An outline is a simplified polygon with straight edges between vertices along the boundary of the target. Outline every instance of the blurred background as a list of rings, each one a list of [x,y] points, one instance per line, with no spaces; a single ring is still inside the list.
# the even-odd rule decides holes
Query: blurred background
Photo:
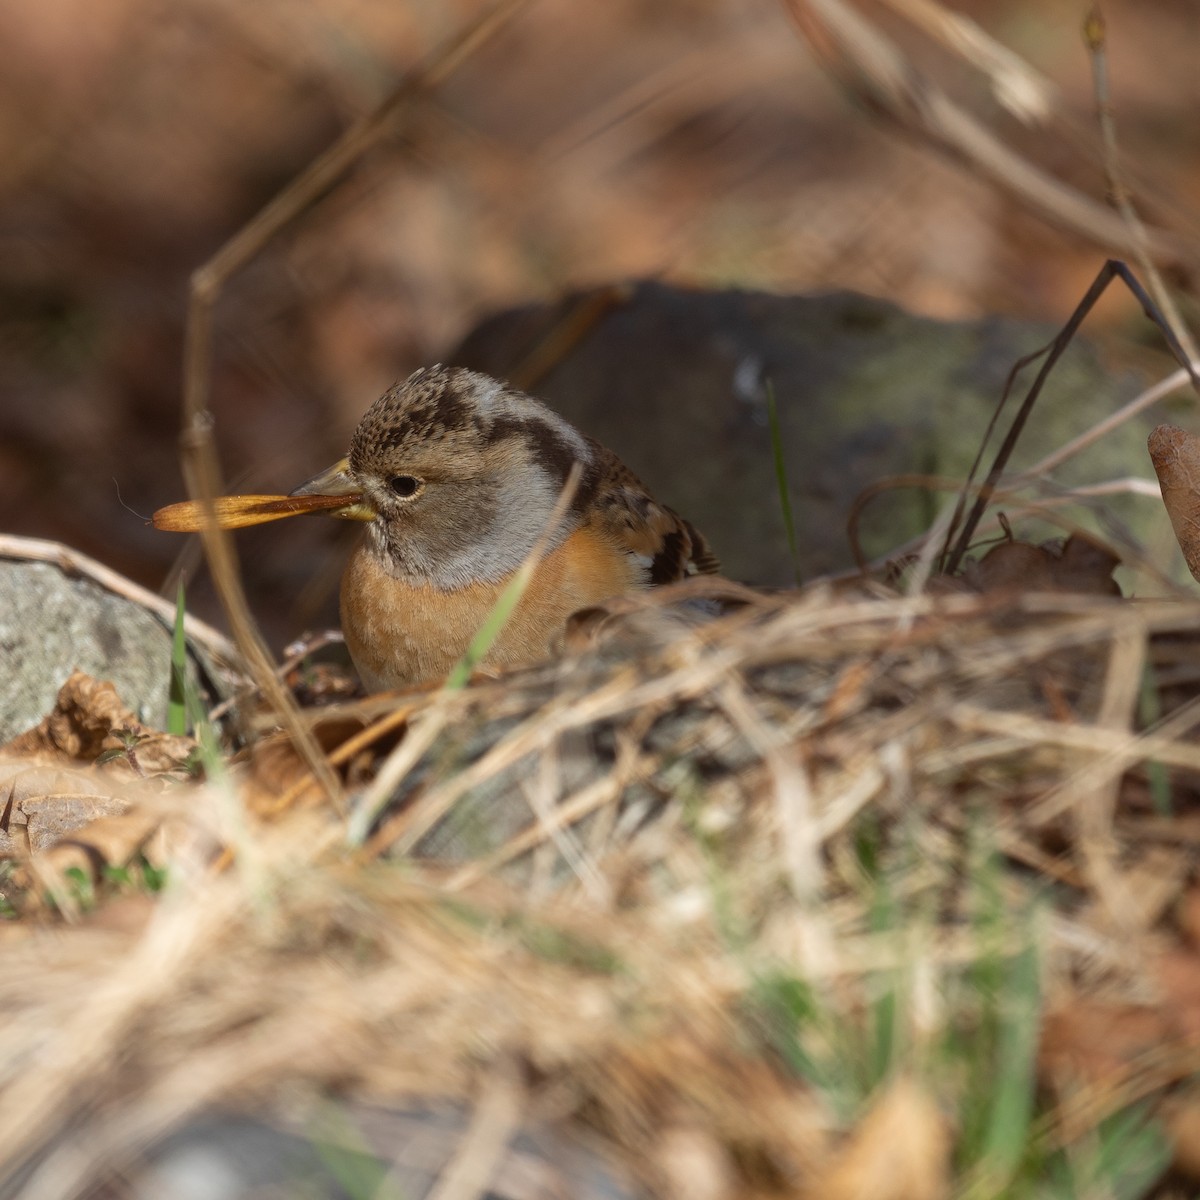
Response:
[[[224,290],[217,307],[212,401],[225,477],[232,491],[286,491],[342,453],[357,418],[378,393],[417,366],[444,358],[489,313],[613,281],[650,278],[676,284],[796,292],[845,288],[888,299],[918,314],[956,321],[997,313],[1061,323],[1080,298],[1107,253],[1096,239],[1065,228],[897,125],[830,76],[820,43],[779,0],[533,0]],[[189,275],[343,130],[482,7],[471,0],[46,0],[0,5],[0,530],[61,540],[158,589],[184,545],[145,523],[153,509],[184,496],[177,455],[184,320]],[[1022,127],[952,55],[921,38],[895,5],[858,5],[943,85],[1059,179],[1102,202],[1106,185],[1090,149],[1095,101],[1078,0],[964,0],[951,6],[1042,72],[1055,86],[1056,130]],[[1189,219],[1198,177],[1200,7],[1192,0],[1106,3],[1112,88],[1126,162],[1178,224]],[[341,526],[310,518],[238,534],[251,599],[274,643],[334,618]],[[1094,336],[1147,340],[1134,302],[1113,296],[1087,327]],[[197,578],[190,607],[212,620],[212,598]]]

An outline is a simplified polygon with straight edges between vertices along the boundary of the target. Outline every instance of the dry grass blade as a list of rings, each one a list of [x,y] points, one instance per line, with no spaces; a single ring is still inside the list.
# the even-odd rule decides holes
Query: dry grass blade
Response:
[[[986,478],[952,546],[951,537],[958,526],[954,523],[947,534],[945,570],[953,574],[962,563],[983,513],[993,498],[995,490],[1045,384],[1055,366],[1100,297],[1114,279],[1120,279],[1138,300],[1147,316],[1157,325],[1171,352],[1188,372],[1194,389],[1200,394],[1200,379],[1170,326],[1158,313],[1154,303],[1124,263],[1111,259],[1106,262],[1064,326],[1049,345],[1017,362],[1011,371],[968,478],[960,503],[965,504],[967,492],[999,416],[1020,371],[1044,356],[1044,360],[1028,390],[996,455]]]
[[[891,7],[988,77],[993,94],[1008,110],[1025,123],[1031,124],[1044,121],[1052,110],[1056,98],[1054,86],[1025,60],[995,40],[975,21],[932,0],[887,0]]]
[[[953,719],[967,730],[1023,740],[1029,746],[1054,747],[1084,751],[1092,755],[1080,786],[1087,789],[1124,772],[1133,763],[1154,759],[1189,770],[1200,770],[1200,747],[1160,733],[1131,736],[1115,744],[1111,733],[1095,727],[1064,724],[1015,712],[1000,712],[964,704],[955,709]],[[1034,822],[1048,822],[1071,805],[1064,794],[1056,791],[1045,798],[1028,816]],[[1197,724],[1196,714],[1190,711],[1186,718],[1182,714],[1178,722],[1185,728]]]
[[[429,1196],[429,1200],[478,1200],[486,1190],[495,1166],[513,1132],[519,1125],[523,1115],[523,1091],[512,1067],[502,1063],[487,1082],[470,1128],[458,1154]]]
[[[1015,486],[1027,479],[1047,474],[1134,417],[1172,394],[1190,385],[1200,365],[1194,359],[1189,367],[1178,370],[1160,382],[1146,389],[1114,413],[1098,422],[1087,431],[1046,455],[1021,475],[1011,486]]]
[[[1059,1105],[1028,1054],[1004,1086],[1041,1121],[1029,1135],[972,1124],[973,1105],[990,1112],[1006,1046],[1036,1047],[1040,996],[1069,999],[1096,977],[1124,1004],[1170,933],[1174,895],[1188,882],[1190,854],[1148,821],[1138,764],[1152,758],[1176,770],[1175,800],[1195,809],[1200,758],[1189,739],[1197,705],[1180,682],[1164,693],[1163,721],[1146,731],[1133,717],[1142,660],[1190,665],[1200,629],[1200,606],[1043,596],[1006,601],[816,588],[782,596],[741,596],[741,609],[708,625],[655,638],[655,596],[611,624],[610,637],[575,657],[500,679],[339,709],[329,720],[377,721],[353,735],[354,778],[384,780],[387,801],[374,843],[347,855],[344,826],[326,806],[289,808],[246,834],[254,848],[218,876],[182,873],[175,893],[154,902],[150,924],[99,931],[81,905],[79,926],[8,944],[0,986],[0,1152],[6,1171],[27,1164],[34,1195],[75,1196],[116,1161],[208,1108],[233,1105],[271,1113],[308,1095],[449,1103],[478,1119],[443,1187],[472,1196],[515,1136],[548,1116],[601,1137],[650,1194],[666,1194],[701,1161],[727,1196],[800,1196],[876,1178],[905,1194],[944,1194],[945,1185],[999,1178],[977,1147],[1005,1143],[1009,1170],[1039,1172],[1046,1143],[1070,1133],[1105,1138],[1095,1123],[1132,1095],[1155,1096],[1172,1081],[1161,1063],[1120,1068],[1086,1106]],[[957,1117],[947,1123],[896,1080],[915,1079]],[[891,1158],[896,1129],[911,1132],[910,1153]],[[400,737],[401,758],[388,758],[383,734]],[[190,792],[174,811],[203,813]],[[1031,920],[1035,894],[1054,910]]]
[[[1098,202],[1048,174],[1005,144],[998,136],[947,96],[937,83],[922,72],[877,25],[841,0],[785,0],[786,6],[806,39],[844,86],[913,133],[1002,186],[1048,218],[1113,252],[1132,253],[1134,238],[1123,219]],[[1183,245],[1169,232],[1151,229],[1145,234],[1152,259],[1161,263],[1177,262],[1182,258]]]
[[[264,737],[228,763],[222,789],[194,782],[195,762],[117,795],[24,761],[0,771],[0,941],[0,1191],[32,1200],[101,1200],[97,1192],[174,1196],[142,1167],[171,1137],[223,1112],[321,1140],[313,1115],[450,1113],[458,1122],[421,1187],[410,1186],[397,1138],[362,1142],[380,1188],[337,1185],[345,1195],[661,1196],[670,1200],[908,1200],[1048,1194],[1146,1200],[1128,1168],[1145,1163],[1112,1135],[1113,1119],[1152,1118],[1195,1068],[1200,1012],[1200,750],[1196,742],[1200,606],[1045,593],[902,595],[871,580],[770,595],[707,580],[600,607],[566,657],[493,679],[461,669],[456,683],[321,711],[263,713]],[[236,632],[261,678],[273,674],[248,621],[226,528],[324,506],[282,497],[220,497],[207,398],[212,311],[223,283],[516,8],[501,2],[411,77],[198,274],[193,296],[185,434],[192,499],[160,519],[202,532]],[[792,4],[852,47],[860,84],[912,127],[987,161],[993,147],[869,25],[848,26],[837,0]],[[1055,100],[1020,63],[931,0],[889,1],[982,68],[1013,111],[1035,117]],[[537,1178],[516,1161],[547,1127],[598,1146],[623,1176],[595,1187],[567,1154],[547,1153]],[[619,294],[591,293],[524,363],[538,372]],[[145,729],[110,721],[131,769],[151,756]],[[87,821],[35,845],[31,818],[50,809]],[[313,793],[336,772],[356,804],[350,822]],[[706,596],[735,611],[694,624],[691,602]],[[1101,1034],[1065,1036],[1086,1002]],[[273,1180],[278,1195],[321,1188],[316,1178]],[[1146,1040],[1105,1037],[1113,1011]],[[90,849],[125,873],[84,873]],[[984,490],[1016,486],[999,460]],[[943,543],[927,535],[915,582]],[[1032,504],[1064,499],[1039,480]],[[403,1146],[430,1163],[429,1141]],[[164,892],[138,871],[166,872]]]
[[[634,759],[629,746],[624,746],[612,772],[588,785],[575,794],[557,803],[552,814],[544,818],[539,815],[538,823],[512,839],[487,858],[469,864],[451,876],[446,884],[449,891],[459,890],[496,873],[507,864],[542,844],[560,830],[579,822],[603,806],[615,804],[639,773],[645,773],[650,760]]]
[[[316,779],[338,808],[344,807],[338,780],[299,716],[296,707],[274,671],[270,656],[257,631],[244,594],[232,544],[219,523],[213,506],[222,489],[209,408],[213,307],[224,283],[264,248],[270,240],[344,176],[345,172],[389,131],[402,108],[434,88],[489,39],[516,10],[523,0],[497,0],[399,84],[375,111],[360,119],[192,276],[187,322],[184,370],[182,454],[185,481],[201,512],[201,535],[208,563],[236,640],[264,696],[281,719]]]
[[[1119,850],[1113,827],[1121,777],[1113,775],[1102,785],[1089,790],[1076,809],[1079,834],[1078,843],[1083,865],[1110,918],[1118,927],[1131,934],[1144,932],[1136,916],[1137,907],[1127,889],[1118,866]],[[1115,628],[1096,721],[1097,728],[1113,730],[1114,737],[1128,739],[1132,734],[1146,658],[1147,632],[1135,619]]]
[[[809,905],[816,901],[823,873],[818,859],[819,839],[813,808],[812,787],[802,762],[798,761],[794,747],[784,748],[783,739],[767,728],[756,713],[743,688],[731,681],[721,689],[720,702],[735,724],[767,765],[773,780],[778,825],[793,896],[800,904]]]
[[[1097,105],[1097,112],[1102,138],[1104,167],[1113,204],[1129,229],[1131,250],[1155,300],[1164,322],[1185,353],[1185,361],[1195,362],[1200,356],[1174,301],[1150,254],[1150,236],[1135,207],[1121,170],[1114,111],[1109,88],[1106,23],[1099,5],[1093,5],[1084,20],[1084,36],[1092,59],[1094,88]]]
[[[828,1200],[941,1200],[950,1194],[949,1160],[950,1140],[944,1116],[924,1089],[911,1079],[900,1078],[892,1082],[864,1118],[850,1140],[819,1177],[811,1192]]]

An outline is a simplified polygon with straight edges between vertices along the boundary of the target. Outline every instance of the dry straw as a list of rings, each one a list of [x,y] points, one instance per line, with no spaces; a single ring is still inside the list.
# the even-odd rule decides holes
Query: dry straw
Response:
[[[134,847],[169,870],[165,894],[103,886],[95,909],[75,897],[73,926],[10,875],[23,919],[0,925],[0,1181],[30,1200],[82,1196],[120,1180],[147,1146],[211,1108],[250,1109],[303,1129],[331,1098],[405,1107],[446,1101],[474,1113],[438,1200],[482,1194],[515,1132],[542,1121],[590,1138],[651,1195],[928,1197],[1001,1194],[1066,1144],[1075,1168],[1113,1114],[1180,1081],[1197,1066],[1185,1039],[1121,1062],[1103,1078],[1042,1069],[1040,1110],[1033,1112],[1039,1021],[1101,1003],[1153,1005],[1152,964],[1170,944],[1163,918],[1188,881],[1196,832],[1164,808],[1194,803],[1195,647],[1200,604],[1057,595],[898,594],[861,582],[768,597],[710,581],[669,589],[598,624],[589,644],[556,664],[465,687],[300,714],[282,693],[248,618],[226,542],[214,527],[206,545],[258,680],[287,731],[243,755],[222,798],[205,786],[96,780],[160,830]],[[1031,168],[909,66],[879,30],[837,0],[788,1],[798,20],[879,103],[1067,225],[1111,244],[1138,242],[1154,260],[1176,258],[1175,238],[1154,228],[1133,236],[1118,216]],[[221,285],[516,7],[502,2],[404,84],[195,276],[185,410],[193,493],[203,506],[218,492],[207,400],[211,312]],[[926,2],[894,5],[989,70],[1005,103],[1031,120],[1053,103],[1042,83],[968,25]],[[395,750],[365,843],[348,836],[360,796]],[[725,617],[697,624],[682,604],[724,587]]]
[[[891,1072],[927,1071],[919,1090],[954,1100],[922,1049],[962,1017],[915,1001],[942,992],[986,955],[1020,955],[1032,928],[1005,918],[990,949],[976,920],[979,881],[970,846],[988,841],[1017,867],[1002,870],[1002,911],[1019,914],[1046,885],[1019,865],[1045,860],[1051,838],[1065,885],[1037,942],[1050,991],[1087,976],[1117,995],[1136,995],[1143,938],[1158,914],[1137,904],[1140,862],[1153,848],[1159,876],[1181,880],[1187,854],[1116,808],[1114,786],[1156,760],[1195,770],[1191,709],[1149,733],[1135,732],[1137,663],[1147,656],[1166,672],[1200,623],[1200,605],[1127,603],[1081,598],[903,597],[818,587],[793,595],[753,598],[717,622],[683,630],[653,602],[613,620],[597,646],[560,664],[465,688],[395,787],[382,838],[357,855],[346,845],[346,822],[328,806],[293,806],[253,828],[254,870],[175,871],[175,886],[155,901],[131,899],[73,928],[11,939],[0,979],[0,1122],[4,1174],[36,1163],[22,1196],[72,1196],[189,1117],[217,1105],[294,1113],[330,1094],[406,1103],[492,1104],[504,1078],[525,1122],[550,1119],[599,1136],[656,1193],[676,1194],[654,1147],[689,1129],[729,1172],[736,1195],[799,1194],[838,1164],[838,1087],[794,1072],[773,1047],[781,1037],[820,1059],[829,1033],[763,1016],[762,981],[789,977],[854,1030],[885,978],[907,997]],[[205,794],[173,791],[135,801],[198,830],[210,822]],[[245,803],[255,806],[252,776],[242,771]],[[946,1179],[946,1159],[921,1167]],[[879,923],[884,893],[893,917]]]

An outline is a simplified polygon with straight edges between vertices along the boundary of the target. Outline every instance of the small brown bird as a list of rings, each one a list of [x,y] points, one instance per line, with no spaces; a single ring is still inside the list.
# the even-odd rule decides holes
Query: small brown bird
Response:
[[[367,689],[378,690],[445,676],[462,656],[503,589],[545,531],[574,464],[581,466],[579,481],[565,518],[552,533],[531,581],[483,662],[490,666],[525,664],[551,656],[561,644],[567,618],[574,612],[626,592],[718,570],[718,561],[694,526],[652,498],[642,483],[606,448],[582,434],[538,400],[477,372],[440,366],[420,370],[385,394],[370,407],[354,432],[348,457],[297,489],[292,496],[355,496],[357,500],[332,514],[370,522],[343,575],[340,599],[341,620],[349,652]]]

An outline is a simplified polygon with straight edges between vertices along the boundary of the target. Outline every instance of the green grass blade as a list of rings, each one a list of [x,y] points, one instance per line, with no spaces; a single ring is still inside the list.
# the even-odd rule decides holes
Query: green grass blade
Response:
[[[362,1133],[343,1110],[331,1103],[324,1106],[310,1124],[309,1143],[319,1164],[319,1171],[338,1186],[338,1194],[345,1195],[350,1200],[404,1200],[403,1194],[390,1174],[388,1166],[381,1162]],[[326,1183],[325,1178],[309,1182]],[[318,1191],[328,1193],[323,1185]]]
[[[188,669],[187,646],[184,629],[185,601],[184,585],[182,579],[178,586],[171,655],[167,721],[167,732],[173,735],[185,736],[190,727],[198,744],[200,761],[209,780],[216,781],[224,778],[224,763],[217,733],[210,723],[195,681]]]
[[[185,598],[183,582],[181,578],[178,587],[171,650],[167,716],[167,732],[172,735],[183,736],[187,731],[187,646],[184,628]]]
[[[1028,1146],[1034,1104],[1036,1055],[1040,1025],[1040,985],[1037,947],[1030,943],[1010,962],[1005,994],[1001,998],[1001,1027],[996,1052],[992,1102],[983,1150],[986,1173],[1007,1183],[1019,1166]]]
[[[1076,1194],[1104,1194],[1116,1200],[1139,1200],[1153,1189],[1171,1165],[1173,1154],[1171,1140],[1162,1125],[1150,1117],[1150,1107],[1139,1105],[1114,1115],[1097,1130],[1093,1179],[1082,1181],[1083,1185],[1076,1188]]]
[[[864,1096],[868,1096],[886,1080],[895,1067],[902,1053],[905,1009],[901,994],[905,972],[902,967],[884,972],[878,980],[879,990],[868,1006],[868,1033],[861,1085]],[[886,875],[879,878],[871,898],[871,929],[878,934],[898,937],[908,924],[891,886],[891,882]]]
[[[773,381],[767,380],[766,385],[767,409],[775,472],[781,510],[784,522],[787,541],[795,578],[797,583],[801,582],[801,575],[794,518],[791,506],[785,457]]]
[[[465,653],[450,672],[445,685],[448,689],[459,689],[466,685],[472,673],[483,659],[504,628],[532,579],[536,564],[528,561],[521,566],[501,592],[492,609],[474,636]]]
[[[1172,790],[1170,774],[1164,763],[1154,760],[1147,760],[1145,767],[1148,785],[1154,810],[1159,816],[1170,816],[1173,812]],[[1142,679],[1139,700],[1140,717],[1143,727],[1151,728],[1162,719],[1162,709],[1155,671],[1152,663],[1147,663]]]

